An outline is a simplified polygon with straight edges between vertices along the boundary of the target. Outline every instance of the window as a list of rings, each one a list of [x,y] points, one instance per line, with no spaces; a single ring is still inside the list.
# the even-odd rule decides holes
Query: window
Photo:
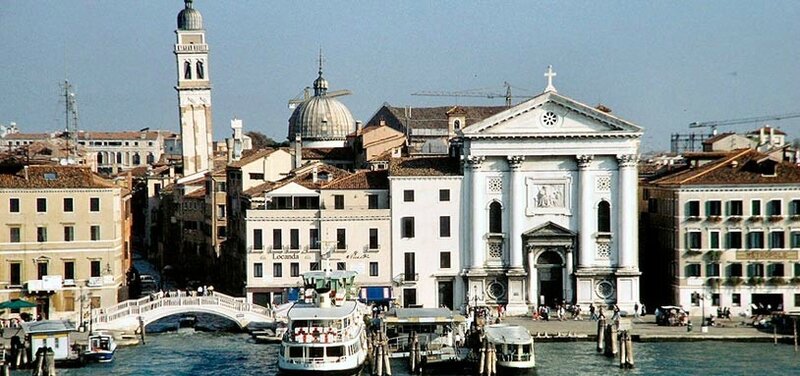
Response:
[[[748,276],[751,277],[763,277],[764,275],[764,264],[758,263],[748,264]]]
[[[729,277],[742,277],[743,275],[743,271],[742,264],[740,263],[731,263],[729,266]]]
[[[404,255],[404,279],[407,281],[416,281],[415,260],[415,253],[411,252],[406,252]]]
[[[14,226],[16,227],[10,227],[9,230],[9,234],[10,242],[13,243],[17,243],[21,242],[21,229],[22,228]]]
[[[658,211],[658,202],[656,198],[648,198],[648,213],[657,213]]]
[[[262,230],[260,229],[254,229],[253,232],[253,249],[258,250],[262,250],[263,248],[263,237]]]
[[[272,242],[272,248],[276,250],[282,249],[283,248],[282,239],[282,230],[280,229],[273,229]]]
[[[47,240],[47,228],[45,227],[37,227],[37,241],[40,242],[46,242]]]
[[[369,265],[369,273],[370,277],[375,277],[379,276],[379,263],[377,262],[370,262]]]
[[[712,299],[712,306],[720,306],[720,294],[718,293],[714,293],[711,295]]]
[[[368,209],[378,209],[378,195],[373,194],[369,194],[368,197]]]
[[[191,63],[189,61],[185,61],[184,64],[184,79],[191,79],[192,77]]]
[[[204,79],[204,68],[203,63],[202,61],[198,61],[196,64],[196,70],[197,78],[200,79]]]
[[[41,262],[37,262],[37,279],[39,280],[43,279],[43,277],[48,275],[48,263],[43,261],[39,261]]]
[[[65,242],[69,242],[74,241],[74,226],[69,225],[71,226],[64,226],[64,240]]]
[[[754,216],[760,216],[762,215],[761,208],[761,200],[752,200],[751,203],[751,215]]]
[[[73,212],[74,210],[74,205],[73,198],[64,198],[63,201],[63,211],[66,212]]]
[[[64,264],[64,279],[70,279],[74,280],[75,279],[74,270],[74,261],[65,261]]]
[[[489,209],[489,233],[502,233],[502,208],[500,203],[495,201],[490,204]]]
[[[784,277],[785,273],[784,268],[784,264],[780,263],[773,263],[775,264],[770,264],[769,263],[767,272],[769,277]]]
[[[98,260],[92,260],[90,264],[90,269],[91,277],[100,277],[101,275],[101,266],[100,268],[101,262]]]
[[[261,263],[254,263],[253,266],[253,274],[254,278],[262,278],[263,276],[263,264]]]
[[[743,202],[740,200],[733,200],[728,202],[728,215],[731,216],[742,216],[743,214]]]
[[[249,179],[254,180],[264,180],[265,176],[264,173],[249,173]]]
[[[337,267],[337,271],[343,271],[347,270],[346,267],[346,262],[337,262],[336,267]]]
[[[443,269],[447,269],[451,267],[451,253],[449,252],[440,252],[440,268]]]
[[[318,249],[320,248],[319,235],[319,230],[317,229],[310,229],[309,232],[309,245],[311,249]]]
[[[450,190],[448,189],[440,189],[439,192],[439,201],[442,202],[446,202],[450,201]]]
[[[345,209],[344,208],[344,195],[334,195],[334,209],[339,210]]]
[[[9,206],[10,210],[8,210],[12,213],[19,213],[20,211],[20,202],[19,198],[10,198],[9,201]]]
[[[226,236],[226,226],[217,226],[217,237],[220,238],[225,238]]]
[[[100,226],[98,225],[93,225],[90,227],[91,239],[92,241],[96,241],[100,240]]]
[[[702,248],[701,241],[701,232],[697,231],[687,232],[687,245],[688,249],[697,250],[701,249]]]
[[[707,204],[707,216],[721,216],[722,214],[721,205],[721,201],[717,200],[710,200],[712,201],[707,201],[706,206]]]
[[[282,276],[282,263],[273,263],[273,277],[277,278],[281,278]]]
[[[320,263],[318,262],[311,262],[309,266],[309,270],[312,271],[319,271],[320,269]]]
[[[761,231],[754,231],[748,233],[747,240],[749,250],[750,249],[760,249],[764,248],[764,233]]]
[[[700,264],[687,264],[686,267],[686,276],[689,277],[700,277],[701,273],[701,269]]]
[[[691,305],[694,306],[699,306],[700,298],[701,295],[693,292],[691,295]]]
[[[9,272],[10,278],[10,284],[16,286],[21,285],[21,265],[20,263],[12,262],[14,263],[10,263],[10,268]]]
[[[369,230],[369,249],[376,250],[374,249],[379,249],[379,245],[378,230],[377,228],[372,228],[370,229]]]
[[[800,200],[793,200],[790,202],[789,209],[789,215],[796,216],[800,215]]]
[[[221,205],[217,205],[217,218],[225,218],[226,214],[226,206],[223,204],[219,204]]]
[[[414,217],[402,217],[401,220],[401,238],[414,238]]]
[[[709,248],[712,249],[719,249],[720,247],[720,232],[718,231],[710,231],[709,234]]]
[[[731,296],[732,306],[740,306],[741,304],[741,294],[739,293],[733,293]]]
[[[767,215],[770,216],[781,216],[782,214],[781,205],[781,201],[779,200],[772,200],[768,202],[767,209]]]
[[[91,199],[90,197],[90,211],[93,212],[99,212],[100,210],[100,199],[96,197],[92,197]]]
[[[290,248],[295,250],[300,248],[299,241],[299,229],[290,229]]]
[[[794,266],[794,277],[800,277],[800,263],[795,263]]]
[[[414,191],[412,190],[404,190],[403,193],[403,201],[406,202],[414,202]]]
[[[346,238],[346,229],[337,229],[337,249],[347,249]]]
[[[720,275],[720,264],[718,263],[709,263],[708,265],[707,263],[706,276],[709,277],[719,277]]]
[[[448,216],[440,216],[439,219],[439,236],[442,237],[450,237],[451,233],[450,232],[450,217]]]
[[[605,233],[610,233],[610,223],[611,222],[610,215],[610,205],[608,201],[601,200],[598,205],[597,217],[598,225],[598,232]]]
[[[785,248],[785,239],[784,232],[782,231],[774,231],[770,233],[770,248],[776,249],[780,249]]]
[[[687,216],[694,217],[699,217],[700,215],[700,205],[699,201],[691,201],[687,202]]]
[[[299,263],[297,262],[294,262],[290,263],[290,277],[298,277],[300,276],[300,272]]]
[[[790,244],[791,248],[800,248],[800,231],[794,231],[790,233]]]
[[[742,233],[739,231],[735,231],[727,233],[728,241],[727,248],[732,249],[741,249],[742,247]]]
[[[46,198],[37,198],[37,212],[42,213],[47,211],[47,202]]]

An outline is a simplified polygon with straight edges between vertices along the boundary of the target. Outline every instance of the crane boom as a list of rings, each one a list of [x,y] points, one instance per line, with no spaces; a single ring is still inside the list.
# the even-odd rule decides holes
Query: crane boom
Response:
[[[723,126],[759,122],[772,120],[777,121],[787,119],[800,117],[800,113],[786,113],[788,114],[768,115],[755,117],[732,119],[717,121],[693,122],[689,124],[689,128],[695,128],[710,127],[714,128],[718,126]]]
[[[491,92],[485,92],[478,90],[450,91],[421,91],[410,94],[416,96],[432,96],[455,97],[479,97],[491,99],[500,98],[504,98],[506,106],[511,107],[511,98],[530,98],[530,96],[513,96],[511,93],[511,85],[505,81],[503,86],[507,89],[505,93]]]

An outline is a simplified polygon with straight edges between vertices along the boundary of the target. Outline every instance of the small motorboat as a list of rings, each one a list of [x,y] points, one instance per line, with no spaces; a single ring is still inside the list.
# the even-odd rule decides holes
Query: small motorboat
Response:
[[[285,323],[279,321],[274,328],[269,328],[262,330],[252,332],[252,335],[256,343],[267,344],[280,343],[284,335],[287,331],[287,327]]]
[[[500,374],[518,374],[530,371],[535,367],[534,346],[533,339],[528,330],[523,327],[517,325],[497,324],[492,324],[484,328],[487,342],[496,348],[498,370]]]
[[[180,317],[178,327],[178,333],[194,332],[197,321],[197,317],[193,315],[185,315]]]
[[[112,362],[117,345],[113,337],[110,333],[102,332],[96,332],[88,337],[88,349],[84,356],[84,360],[91,362]]]

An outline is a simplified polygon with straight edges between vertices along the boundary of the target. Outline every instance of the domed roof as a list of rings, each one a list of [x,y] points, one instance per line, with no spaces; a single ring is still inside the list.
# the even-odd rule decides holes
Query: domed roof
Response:
[[[192,0],[184,0],[185,4],[185,8],[181,11],[179,13],[177,17],[177,26],[179,30],[203,30],[202,16],[199,11],[195,10],[192,6]]]
[[[314,82],[314,96],[301,103],[292,114],[289,120],[289,130],[288,139],[293,140],[298,132],[304,140],[345,140],[347,135],[355,131],[356,127],[354,117],[346,106],[334,98],[327,96],[328,82],[322,75],[322,68],[320,64],[319,76]]]

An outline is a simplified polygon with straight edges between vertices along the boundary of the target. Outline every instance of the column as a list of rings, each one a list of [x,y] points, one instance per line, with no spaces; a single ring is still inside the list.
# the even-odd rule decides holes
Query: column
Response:
[[[524,230],[525,207],[526,203],[524,179],[520,170],[521,165],[525,158],[524,156],[508,156],[507,158],[510,171],[510,180],[511,190],[509,206],[510,208],[509,222],[510,254],[510,267],[513,269],[523,269],[523,248],[521,236]]]
[[[573,254],[571,245],[570,246],[565,247],[565,269],[564,282],[565,280],[564,289],[564,293],[566,297],[567,302],[574,303],[573,297],[574,295],[573,280],[572,276],[573,272]]]
[[[580,225],[579,230],[579,254],[578,267],[587,267],[592,263],[593,259],[594,246],[591,235],[594,232],[593,219],[594,212],[592,202],[592,183],[588,171],[590,165],[593,159],[593,155],[579,155],[577,158],[579,173],[579,212],[580,217],[579,221]]]
[[[619,174],[618,202],[619,228],[619,268],[636,268],[635,260],[636,256],[636,237],[638,229],[637,212],[637,159],[636,155],[617,155]]]
[[[485,245],[484,236],[488,230],[486,227],[486,216],[484,191],[486,182],[482,180],[479,171],[481,163],[485,160],[484,156],[467,155],[466,160],[470,177],[471,199],[471,222],[472,226],[470,231],[472,235],[471,246],[471,269],[479,269],[483,268],[485,260]]]
[[[535,266],[535,259],[534,250],[530,249],[527,256],[528,258],[528,300],[529,304],[533,305],[534,307],[538,305],[538,282],[537,284],[538,275],[537,270]]]

